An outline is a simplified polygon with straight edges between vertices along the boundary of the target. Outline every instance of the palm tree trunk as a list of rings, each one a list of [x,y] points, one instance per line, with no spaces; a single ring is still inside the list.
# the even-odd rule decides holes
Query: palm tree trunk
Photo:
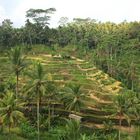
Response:
[[[10,127],[11,129],[11,124],[9,122],[8,130],[9,128],[9,135],[11,130]]]
[[[132,79],[131,86],[131,90],[134,91],[134,83]]]
[[[39,103],[41,107],[42,100],[41,95],[39,98]]]
[[[16,100],[18,95],[19,82],[19,74],[17,72],[16,79]]]
[[[39,128],[40,124],[39,119],[40,121],[39,114],[40,116],[39,111],[39,96],[37,99],[37,126],[38,136],[38,140],[40,139],[40,129]]]
[[[121,130],[121,126],[122,120],[121,115],[120,113],[119,120],[119,140],[121,140],[121,131],[120,128]]]
[[[29,37],[31,47],[32,45],[32,40],[30,32],[32,31],[29,31]]]
[[[52,111],[51,115],[54,116],[54,104],[52,104]]]
[[[51,116],[50,107],[50,103],[48,106],[48,131],[50,128]]]
[[[10,122],[8,128],[9,133],[8,140],[10,140],[11,127],[11,126]]]

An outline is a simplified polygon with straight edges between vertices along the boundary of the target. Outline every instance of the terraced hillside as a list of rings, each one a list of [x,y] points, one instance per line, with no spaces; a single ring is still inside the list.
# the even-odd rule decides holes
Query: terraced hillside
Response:
[[[119,121],[118,117],[112,117],[112,113],[114,113],[109,110],[113,105],[113,97],[117,95],[123,88],[121,87],[121,83],[110,77],[106,74],[104,73],[89,62],[82,60],[72,56],[67,58],[63,57],[60,55],[56,55],[52,56],[51,54],[46,54],[41,53],[43,54],[31,55],[26,58],[30,61],[40,61],[44,66],[46,73],[50,73],[52,76],[53,80],[61,86],[63,87],[66,83],[71,83],[69,82],[76,84],[81,85],[84,93],[89,97],[88,104],[78,115],[82,116],[83,120],[83,124],[87,125],[91,127],[101,127],[104,121],[106,121],[110,120],[115,123],[119,125]],[[11,74],[10,71],[9,63],[7,57],[2,57],[1,56],[0,61],[6,63],[3,65],[1,65],[1,73],[0,77],[2,78],[7,77]],[[125,118],[122,122],[123,125],[127,124]],[[19,80],[23,81],[24,77],[23,77]],[[5,76],[4,73],[8,73]]]
[[[67,59],[63,58],[59,55],[54,56],[45,54],[40,54],[42,55],[28,57],[28,59],[34,60],[38,60],[45,66],[46,72],[51,74],[53,77],[53,79],[57,81],[57,80],[63,83],[71,82],[79,84],[82,84],[85,88],[85,90],[87,86],[87,90],[92,94],[94,93],[94,90],[97,91],[100,89],[101,89],[105,91],[109,96],[110,93],[110,95],[118,93],[122,88],[121,86],[121,82],[115,80],[104,73],[88,62],[77,58],[73,57]],[[99,89],[97,89],[98,87]]]
[[[101,124],[105,121],[111,120],[113,122],[117,124],[119,124],[119,122],[118,118],[112,117],[112,113],[107,109],[113,107],[113,102],[114,96],[116,96],[123,88],[122,86],[121,88],[121,83],[110,77],[109,76],[98,69],[93,65],[86,61],[76,58],[77,57],[64,58],[59,55],[51,56],[53,55],[47,54],[41,54],[39,55],[27,57],[32,60],[37,60],[41,62],[44,66],[46,72],[51,74],[53,78],[54,81],[60,85],[58,86],[63,86],[67,83],[72,83],[76,84],[81,85],[84,93],[89,97],[90,97],[88,103],[90,104],[86,107],[87,108],[82,110],[82,111],[79,115],[83,117],[83,123],[84,121],[86,126],[90,121],[91,126],[93,127],[97,126],[98,127],[99,126],[94,124]],[[128,123],[124,120],[123,123],[125,125]]]

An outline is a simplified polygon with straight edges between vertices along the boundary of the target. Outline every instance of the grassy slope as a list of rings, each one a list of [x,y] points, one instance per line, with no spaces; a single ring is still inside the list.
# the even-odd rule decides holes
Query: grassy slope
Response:
[[[71,55],[71,59],[63,59],[60,54],[65,54],[65,55],[70,53],[70,51],[65,49],[61,50],[57,50],[53,51],[50,49],[43,47],[42,48],[34,47],[30,53],[28,55],[27,59],[33,61],[41,61],[41,62],[44,66],[46,73],[51,73],[53,77],[54,81],[56,81],[61,86],[62,86],[66,83],[73,82],[71,83],[77,84],[81,84],[86,95],[91,97],[89,103],[90,103],[86,110],[82,115],[86,118],[92,118],[88,120],[90,120],[97,123],[103,123],[103,121],[108,120],[109,111],[108,111],[104,109],[109,107],[107,106],[112,106],[113,104],[113,96],[116,96],[123,88],[122,86],[121,88],[121,83],[110,77],[106,74],[94,66],[90,62],[79,59]],[[9,62],[7,57],[1,56],[0,59],[0,64],[1,62],[0,69],[1,73],[0,74],[0,78],[4,79],[4,80],[9,77],[10,74],[11,76],[11,71],[9,66]],[[25,80],[22,76],[21,82]]]

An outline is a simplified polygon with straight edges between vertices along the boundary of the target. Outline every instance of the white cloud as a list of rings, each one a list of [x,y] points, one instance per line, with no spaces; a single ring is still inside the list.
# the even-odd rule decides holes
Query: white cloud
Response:
[[[3,8],[0,4],[0,22],[1,22],[5,19],[6,15],[5,16],[5,11],[4,6]]]
[[[55,13],[52,17],[51,23],[54,27],[57,24],[61,16],[62,17],[68,17],[71,19],[75,17],[80,17],[82,18],[91,17],[91,18],[103,21],[107,21],[120,22],[126,19],[126,20],[131,21],[138,20],[140,19],[139,15],[140,11],[139,4],[140,6],[140,1],[138,0],[20,0],[17,5],[15,5],[13,9],[14,9],[11,13],[9,17],[15,24],[16,26],[23,25],[24,25],[26,11],[31,8],[39,8],[46,9],[52,7],[56,8],[57,11]],[[0,8],[0,12],[2,8],[3,13],[5,11],[1,6]],[[5,13],[2,14],[5,15]],[[0,15],[1,17],[1,13]]]

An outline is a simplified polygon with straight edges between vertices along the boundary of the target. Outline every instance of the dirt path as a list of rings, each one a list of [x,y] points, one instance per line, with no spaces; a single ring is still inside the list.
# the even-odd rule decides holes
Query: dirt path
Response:
[[[100,103],[110,104],[114,103],[111,101],[106,101],[99,98],[92,94],[90,94],[90,97]]]
[[[119,130],[131,133],[133,133],[135,130],[133,126],[131,127],[121,126],[121,127],[118,125],[113,125],[114,130],[115,129],[119,129]],[[105,125],[101,124],[89,123],[91,122],[87,123],[87,122],[82,124],[85,126],[91,128],[96,128],[94,127],[101,129],[105,128],[104,127],[104,126]]]
[[[84,71],[95,70],[96,68],[97,67],[87,68],[83,68],[85,69],[81,68],[77,63],[77,67],[82,71]]]

